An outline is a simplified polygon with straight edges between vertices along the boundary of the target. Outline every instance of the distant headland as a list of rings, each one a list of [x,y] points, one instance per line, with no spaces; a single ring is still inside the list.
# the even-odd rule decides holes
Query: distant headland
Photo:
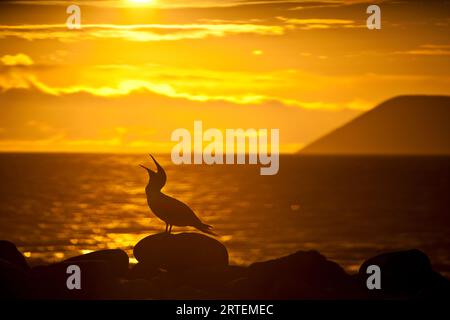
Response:
[[[450,155],[450,127],[447,122],[450,117],[450,96],[409,95],[396,97],[386,101],[337,129],[327,134],[303,148],[299,153],[306,155]]]

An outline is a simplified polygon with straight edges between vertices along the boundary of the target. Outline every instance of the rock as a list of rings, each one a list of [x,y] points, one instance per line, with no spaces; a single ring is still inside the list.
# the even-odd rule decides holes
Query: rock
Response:
[[[156,276],[161,272],[159,268],[160,267],[158,267],[151,263],[148,264],[144,262],[139,262],[139,263],[132,267],[127,276],[127,278],[131,280],[138,279],[143,279],[150,280]]]
[[[209,267],[190,269],[171,275],[177,284],[194,288],[206,291],[208,291],[214,299],[222,297],[224,294],[227,284],[239,278],[245,277],[247,274],[247,267],[231,266],[222,266],[218,267]]]
[[[215,267],[193,268],[184,270],[180,270],[176,272],[166,272],[164,280],[164,289],[163,293],[166,298],[173,298],[177,299],[183,297],[188,298],[183,295],[172,295],[180,288],[187,288],[193,292],[202,293],[204,299],[225,299],[229,297],[228,283],[246,274],[247,267],[230,266]]]
[[[155,294],[155,290],[150,281],[143,279],[135,279],[133,280],[125,280],[121,282],[118,290],[118,296],[121,299],[153,299],[157,297],[157,294]]]
[[[358,296],[357,287],[357,283],[336,263],[328,260],[316,251],[299,251],[291,255],[264,262],[255,263],[249,266],[248,275],[248,280],[242,279],[234,284],[235,295],[240,298],[255,299],[335,299],[354,298]]]
[[[370,290],[372,295],[387,298],[393,297],[396,298],[409,298],[416,297],[423,294],[426,289],[429,295],[432,295],[433,288],[441,290],[448,286],[448,280],[443,277],[441,278],[433,271],[430,261],[426,254],[418,250],[413,250],[385,253],[371,258],[364,262],[359,270],[359,276],[362,286],[366,287],[366,281],[369,275],[365,273],[369,265],[376,265],[380,267],[381,271],[381,290]]]
[[[167,299],[172,300],[204,300],[211,299],[210,295],[206,292],[197,288],[186,286],[181,286],[173,289],[172,289],[167,297]]]
[[[17,248],[14,243],[4,240],[0,240],[0,259],[7,261],[13,264],[14,265],[19,267],[26,271],[27,271],[31,270],[25,258],[22,254]]]
[[[185,270],[167,271],[157,268],[150,264],[150,265],[140,262],[131,269],[127,278],[131,280],[140,280],[144,279],[152,283],[152,293],[154,298],[166,299],[172,297],[179,297],[173,293],[181,287],[189,288],[197,292],[209,293],[207,299],[221,299],[229,296],[228,291],[227,284],[232,281],[247,274],[247,267],[230,266],[191,268]]]
[[[152,299],[166,299],[175,287],[180,285],[174,281],[173,277],[169,276],[167,271],[149,266],[145,265],[145,263],[139,263],[131,269],[128,279],[130,282],[143,280],[148,282],[151,289],[150,292]]]
[[[32,298],[31,294],[30,287],[31,280],[29,274],[21,267],[6,260],[0,259],[0,299],[15,299]]]
[[[32,274],[34,282],[34,291],[38,294],[38,298],[45,299],[108,299],[115,298],[114,294],[117,292],[118,280],[114,273],[107,262],[99,260],[94,260],[90,261],[86,260],[87,261],[63,262],[46,266],[39,266],[32,269]],[[67,274],[67,267],[74,264],[80,267],[81,273],[81,290],[74,289],[68,290],[66,283],[69,274]]]
[[[183,278],[184,284],[195,287],[204,289],[215,290],[218,286],[222,286],[236,279],[243,277],[247,275],[247,267],[231,266],[222,266],[220,267],[212,267],[197,269],[186,270],[181,276]]]
[[[228,266],[228,252],[224,245],[212,238],[198,233],[185,233],[175,234],[161,233],[153,235],[147,237],[138,242],[134,248],[134,255],[139,262],[144,262],[147,266],[151,265],[173,271],[178,270],[184,270],[190,268],[221,266]]]
[[[72,257],[64,261],[65,262],[91,261],[101,261],[105,262],[108,266],[113,276],[118,277],[124,277],[128,273],[129,265],[129,258],[126,252],[122,250],[118,249],[112,249],[110,250],[101,250],[78,256]]]
[[[225,285],[225,297],[222,299],[229,300],[234,300],[253,299],[257,299],[251,297],[253,293],[254,289],[252,289],[252,285],[248,277],[242,277],[231,281]]]
[[[436,272],[433,272],[429,280],[424,287],[420,292],[416,298],[423,299],[428,299],[439,300],[450,299],[450,280]]]

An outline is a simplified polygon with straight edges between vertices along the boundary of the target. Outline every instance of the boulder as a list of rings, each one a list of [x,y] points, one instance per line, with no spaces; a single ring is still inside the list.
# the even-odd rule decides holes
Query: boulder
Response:
[[[437,272],[433,272],[429,280],[424,287],[420,292],[415,298],[422,299],[445,300],[450,300],[450,280],[446,278]]]
[[[14,265],[19,267],[26,271],[27,271],[31,270],[25,258],[22,254],[17,248],[14,243],[4,240],[0,240],[0,259],[7,261]]]
[[[138,263],[131,269],[127,279],[132,283],[143,280],[149,283],[148,287],[152,289],[148,292],[151,296],[152,299],[167,299],[168,295],[175,287],[179,286],[169,274],[166,270],[155,268],[144,263]]]
[[[426,290],[427,294],[432,296],[433,288],[440,290],[448,288],[448,280],[440,276],[433,271],[430,261],[427,255],[416,249],[411,250],[386,253],[378,255],[369,259],[363,263],[359,270],[359,276],[362,286],[366,288],[366,281],[369,276],[366,272],[369,265],[379,265],[381,272],[381,290],[370,290],[373,295],[380,295],[386,298],[394,297],[395,298],[411,298],[423,295]]]
[[[153,297],[157,297],[165,299],[175,296],[171,295],[180,287],[189,288],[197,292],[208,293],[207,299],[223,299],[230,296],[227,285],[234,280],[247,275],[247,267],[229,266],[195,268],[190,268],[185,270],[167,271],[156,268],[152,265],[148,265],[144,263],[140,262],[131,269],[127,278],[131,281],[144,279],[152,284],[152,291]]]
[[[6,260],[0,259],[0,299],[16,299],[31,298],[30,284],[31,282],[29,274],[21,267]]]
[[[121,281],[118,290],[118,297],[121,299],[131,299],[135,300],[144,299],[153,299],[158,296],[155,294],[155,290],[150,281],[143,279],[135,279],[133,280],[125,280]]]
[[[156,276],[161,272],[160,268],[159,268],[152,263],[138,262],[140,263],[138,263],[132,267],[127,276],[129,280],[139,279],[143,279],[150,280]]]
[[[169,287],[176,289],[181,287],[186,288],[190,288],[198,292],[206,293],[207,295],[203,298],[212,299],[225,299],[233,296],[230,296],[228,288],[228,283],[246,275],[247,267],[231,266],[221,266],[219,267],[208,267],[182,270],[175,272],[167,272],[167,283],[171,286]]]
[[[75,263],[81,261],[101,261],[105,262],[108,266],[113,276],[118,277],[124,277],[128,273],[129,263],[129,258],[126,252],[122,250],[118,249],[112,249],[108,250],[101,250],[78,256],[72,257],[63,262],[73,262]]]
[[[228,252],[224,245],[218,241],[202,234],[194,233],[181,233],[177,234],[161,233],[159,234],[151,235],[138,242],[134,248],[133,254],[137,260],[144,263],[148,266],[152,265],[161,268],[172,271],[183,270],[191,268],[200,268],[218,266],[228,266]]]
[[[184,286],[180,286],[174,288],[170,291],[165,299],[172,300],[206,300],[211,299],[211,297],[209,293],[200,289],[194,287]]]
[[[299,251],[291,255],[268,261],[255,263],[249,266],[248,271],[248,278],[241,279],[235,283],[233,288],[237,298],[258,299],[341,299],[354,298],[358,297],[357,284],[338,264],[327,259],[316,251]]]
[[[247,268],[238,266],[221,266],[219,267],[211,267],[186,270],[186,271],[175,276],[179,278],[179,282],[180,282],[186,285],[211,291],[215,290],[219,287],[223,286],[232,281],[239,278],[247,276]]]

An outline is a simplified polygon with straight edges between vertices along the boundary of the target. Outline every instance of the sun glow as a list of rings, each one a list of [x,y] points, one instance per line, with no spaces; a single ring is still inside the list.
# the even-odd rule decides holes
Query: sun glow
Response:
[[[157,1],[155,0],[126,0],[129,2],[135,4],[142,5],[146,5],[153,4]]]

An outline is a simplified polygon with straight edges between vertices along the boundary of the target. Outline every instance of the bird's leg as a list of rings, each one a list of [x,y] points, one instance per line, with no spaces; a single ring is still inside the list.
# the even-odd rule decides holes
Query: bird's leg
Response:
[[[170,225],[169,230],[169,234],[170,234],[172,229],[172,225]]]
[[[165,231],[167,234],[168,230],[168,227],[169,225],[166,221],[166,227]]]

